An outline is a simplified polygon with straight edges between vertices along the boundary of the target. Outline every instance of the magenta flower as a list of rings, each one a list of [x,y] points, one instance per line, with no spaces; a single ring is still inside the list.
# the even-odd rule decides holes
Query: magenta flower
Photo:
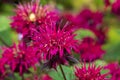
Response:
[[[98,11],[96,12],[92,12],[92,11],[88,9],[85,9],[83,10],[77,15],[75,21],[76,19],[76,24],[78,24],[79,28],[91,29],[95,29],[99,27],[101,25],[103,18],[103,14],[102,13]]]
[[[50,6],[49,5],[43,6],[39,5],[39,0],[35,0],[35,1],[33,0],[31,3],[23,4],[24,5],[20,4],[18,5],[16,10],[15,11],[16,15],[12,17],[13,22],[11,24],[12,28],[14,28],[18,32],[23,34],[23,38],[26,38],[23,40],[31,40],[31,35],[35,34],[31,32],[34,30],[38,31],[37,30],[37,28],[38,28],[43,26],[44,28],[44,24],[49,23],[51,21],[53,21],[53,24],[55,20],[55,23],[58,18],[58,11],[54,9]]]
[[[102,48],[100,47],[103,47],[99,44],[93,39],[89,37],[85,37],[87,38],[84,38],[79,47],[80,51],[80,59],[83,61],[93,61],[102,57],[105,53],[104,49],[103,51]]]
[[[105,6],[106,7],[110,6],[111,5],[110,0],[104,0]]]
[[[98,43],[102,45],[102,44],[106,43],[108,30],[108,27],[100,27],[99,29],[93,30],[91,31],[96,35],[97,41]]]
[[[30,71],[28,70],[30,67],[34,67],[35,69],[35,64],[37,63],[36,50],[34,50],[34,48],[30,46],[28,47],[26,46],[22,43],[17,46],[15,45],[11,46],[13,47],[7,48],[5,49],[3,53],[3,57],[4,59],[7,63],[6,64],[10,66],[11,70],[14,72],[19,72],[21,76],[23,73]]]
[[[112,5],[112,13],[116,14],[114,15],[120,16],[120,0],[115,0],[115,1]]]
[[[94,64],[90,65],[90,63],[87,68],[86,66],[88,65],[84,64],[83,63],[82,67],[78,68],[80,67],[75,67],[75,74],[77,78],[77,80],[106,80],[106,78],[104,78],[108,75],[106,74],[101,74],[102,67],[98,66],[97,68]]]
[[[111,80],[120,80],[120,67],[118,63],[116,62],[112,63],[111,63],[106,66],[105,65],[105,69],[106,69],[110,70],[111,78]]]
[[[3,79],[5,75],[6,71],[5,69],[5,65],[6,61],[2,58],[0,58],[0,79]]]
[[[51,23],[52,24],[48,26],[47,24],[45,29],[43,29],[39,30],[39,33],[38,31],[34,37],[33,36],[34,44],[36,47],[37,45],[39,49],[40,47],[41,52],[42,50],[44,60],[48,61],[49,62],[45,65],[49,65],[50,68],[56,68],[57,64],[66,64],[67,60],[72,57],[69,56],[71,56],[71,52],[72,50],[74,51],[78,51],[78,41],[74,39],[75,35],[76,34],[73,34],[72,30],[68,28],[71,25],[68,22],[64,24],[62,24],[64,23],[60,21],[60,22],[55,25]]]

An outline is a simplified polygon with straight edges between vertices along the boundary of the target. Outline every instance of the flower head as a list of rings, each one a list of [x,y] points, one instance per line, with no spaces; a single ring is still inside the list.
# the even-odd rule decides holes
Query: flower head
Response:
[[[109,72],[111,75],[111,80],[120,80],[120,67],[118,63],[116,62],[112,63],[111,63],[106,66],[105,65],[105,69],[107,69],[111,72]]]
[[[120,0],[115,0],[115,1],[112,5],[112,13],[116,14],[114,15],[120,16]]]
[[[91,61],[101,58],[105,52],[106,51],[102,50],[101,45],[96,42],[93,38],[87,37],[85,38],[84,38],[79,47],[80,51],[80,57],[82,60],[83,61]]]
[[[85,9],[83,10],[77,15],[75,21],[76,19],[76,25],[77,23],[80,28],[90,29],[94,29],[98,28],[101,24],[102,23],[103,15],[102,13],[98,11],[96,12],[92,12],[92,11],[88,9]]]
[[[7,63],[6,64],[10,66],[11,70],[14,72],[19,72],[21,76],[23,73],[30,71],[28,69],[31,67],[35,67],[36,62],[37,64],[36,50],[35,51],[33,47],[27,47],[22,43],[20,44],[18,46],[14,45],[12,47],[8,48],[5,49],[3,53],[3,57],[4,59]]]
[[[44,6],[39,5],[39,0],[35,0],[35,1],[33,0],[31,3],[21,4],[18,5],[16,10],[15,11],[16,15],[12,17],[13,22],[11,23],[12,29],[13,27],[16,31],[17,29],[17,32],[22,33],[24,37],[28,36],[30,37],[33,33],[32,34],[31,30],[37,30],[38,27],[40,27],[46,23],[49,23],[49,21],[53,21],[53,22],[57,20],[58,18],[58,11],[54,9],[52,9],[54,8],[48,5]]]
[[[92,30],[92,31],[96,36],[98,44],[102,44],[101,45],[105,43],[106,43],[108,30],[108,27],[101,27],[98,29]]]
[[[105,80],[105,78],[107,74],[101,74],[102,67],[98,66],[100,67],[96,67],[93,63],[92,65],[89,64],[87,68],[86,66],[88,65],[84,64],[83,64],[81,68],[77,67],[75,67],[75,74],[77,78],[77,80]]]
[[[49,64],[50,66],[55,68],[57,64],[65,64],[67,60],[67,56],[71,55],[71,51],[74,50],[74,51],[78,51],[78,41],[74,39],[75,35],[74,33],[73,35],[72,29],[71,31],[68,27],[71,25],[68,23],[63,24],[60,22],[59,24],[55,24],[57,25],[52,24],[49,26],[47,25],[45,29],[39,30],[41,32],[37,32],[35,37],[33,37],[34,43],[34,45],[38,46],[38,48],[40,48],[43,54],[44,60],[50,61]]]
[[[105,6],[106,7],[110,6],[111,2],[110,4],[110,0],[104,0]]]

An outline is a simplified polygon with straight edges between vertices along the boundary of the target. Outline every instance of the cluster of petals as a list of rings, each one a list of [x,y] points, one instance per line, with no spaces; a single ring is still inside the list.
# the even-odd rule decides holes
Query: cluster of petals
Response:
[[[77,67],[76,65],[75,70],[75,74],[77,78],[76,80],[106,80],[106,78],[107,74],[101,74],[101,71],[103,68],[99,66],[98,67],[93,64],[89,64],[87,68],[87,65],[85,63],[84,64],[83,63],[81,67]]]
[[[111,74],[111,79],[109,80],[120,80],[120,64],[119,66],[118,62],[112,62],[114,63],[109,63],[106,67],[105,65],[105,69],[108,69],[110,74]]]
[[[113,14],[118,15],[116,16],[120,16],[120,0],[115,0],[113,4],[112,5],[112,10],[111,10]]]
[[[5,75],[6,71],[5,69],[5,65],[6,61],[2,58],[0,58],[0,76],[1,80]]]
[[[2,57],[6,63],[7,66],[8,64],[10,68],[13,72],[17,72],[21,75],[26,72],[29,72],[29,68],[32,67],[36,68],[35,67],[35,65],[37,62],[36,51],[38,50],[36,50],[32,47],[31,46],[27,47],[22,43],[21,42],[18,46],[16,45],[11,46],[13,47],[5,48],[3,53],[2,56]]]
[[[95,29],[100,26],[103,20],[103,14],[102,13],[98,11],[94,12],[89,9],[83,9],[76,17],[76,24],[78,24],[80,28],[91,29]]]
[[[111,5],[110,0],[104,0],[105,6],[106,8]]]
[[[107,37],[106,35],[107,33],[107,27],[104,27],[102,26],[103,22],[103,18],[104,16],[102,12],[98,11],[93,11],[89,9],[82,9],[84,10],[80,11],[80,13],[75,16],[71,15],[72,14],[67,14],[65,15],[66,19],[72,22],[73,25],[74,23],[74,26],[72,28],[75,30],[82,29],[80,28],[87,30],[85,29],[92,31],[95,35],[98,41],[98,43],[103,44],[104,44]]]
[[[53,22],[57,20],[58,18],[58,12],[55,8],[54,10],[53,7],[49,5],[42,6],[38,4],[40,3],[39,1],[41,0],[37,0],[33,1],[35,0],[31,1],[31,3],[21,4],[19,4],[15,10],[16,15],[14,16],[12,16],[12,20],[13,20],[11,24],[12,28],[14,28],[17,32],[22,34],[24,38],[25,37],[29,37],[29,39],[31,35],[33,35],[32,31],[35,30],[37,30],[39,24],[39,26],[44,26],[45,23],[49,23],[52,19]]]
[[[69,22],[67,22],[64,24],[60,19],[60,23],[59,21],[58,24],[53,25],[51,21],[51,25],[44,26],[47,28],[41,29],[40,28],[39,32],[34,32],[34,35],[37,35],[33,37],[34,42],[34,46],[37,46],[42,51],[43,55],[43,59],[46,60],[50,61],[50,63],[52,67],[56,67],[57,64],[65,64],[66,62],[66,56],[72,55],[71,54],[72,50],[76,51],[77,53],[78,51],[78,40],[74,39],[75,35],[74,33],[73,35],[72,29],[71,31],[68,27],[70,26]]]
[[[88,61],[86,62],[93,61],[100,58],[104,55],[105,51],[103,49],[102,51],[102,46],[96,42],[93,38],[87,37],[85,37],[81,43],[79,47],[80,53],[80,57],[82,61]]]

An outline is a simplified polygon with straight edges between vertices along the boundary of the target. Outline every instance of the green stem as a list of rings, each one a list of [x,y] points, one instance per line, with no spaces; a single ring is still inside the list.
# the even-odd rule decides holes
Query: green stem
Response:
[[[63,76],[64,80],[67,80],[65,74],[61,65],[59,65],[61,71]]]
[[[22,80],[24,80],[24,75],[22,75]]]
[[[0,40],[5,46],[10,47],[4,40],[0,37]]]

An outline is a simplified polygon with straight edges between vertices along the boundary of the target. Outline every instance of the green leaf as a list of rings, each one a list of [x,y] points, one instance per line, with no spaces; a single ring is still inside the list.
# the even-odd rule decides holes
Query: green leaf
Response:
[[[109,61],[119,61],[120,63],[120,43],[116,43],[118,44],[110,45],[109,46],[106,50],[107,51],[104,57],[104,60]]]
[[[8,30],[1,31],[0,34],[0,38],[8,45],[12,45],[11,30],[12,29],[6,29]],[[5,45],[1,42],[0,40],[0,45]]]
[[[74,70],[73,67],[67,66],[62,66],[63,69],[66,77],[67,79],[68,80],[75,80]],[[53,79],[54,80],[64,80],[63,76],[60,70],[59,66],[58,65],[57,70],[53,70],[49,72],[49,74]]]
[[[11,20],[7,19],[9,18],[3,15],[0,15],[0,32],[8,29],[9,28],[11,27],[9,25],[10,21]]]
[[[120,63],[120,29],[116,28],[110,28],[108,35],[108,40],[109,38],[108,42],[109,43],[105,45],[104,48],[106,51],[106,53],[104,57],[104,60],[111,61],[119,61]]]
[[[74,38],[78,39],[81,39],[85,37],[93,37],[94,38],[95,37],[94,33],[89,30],[80,29],[78,30],[74,33],[78,35]]]

